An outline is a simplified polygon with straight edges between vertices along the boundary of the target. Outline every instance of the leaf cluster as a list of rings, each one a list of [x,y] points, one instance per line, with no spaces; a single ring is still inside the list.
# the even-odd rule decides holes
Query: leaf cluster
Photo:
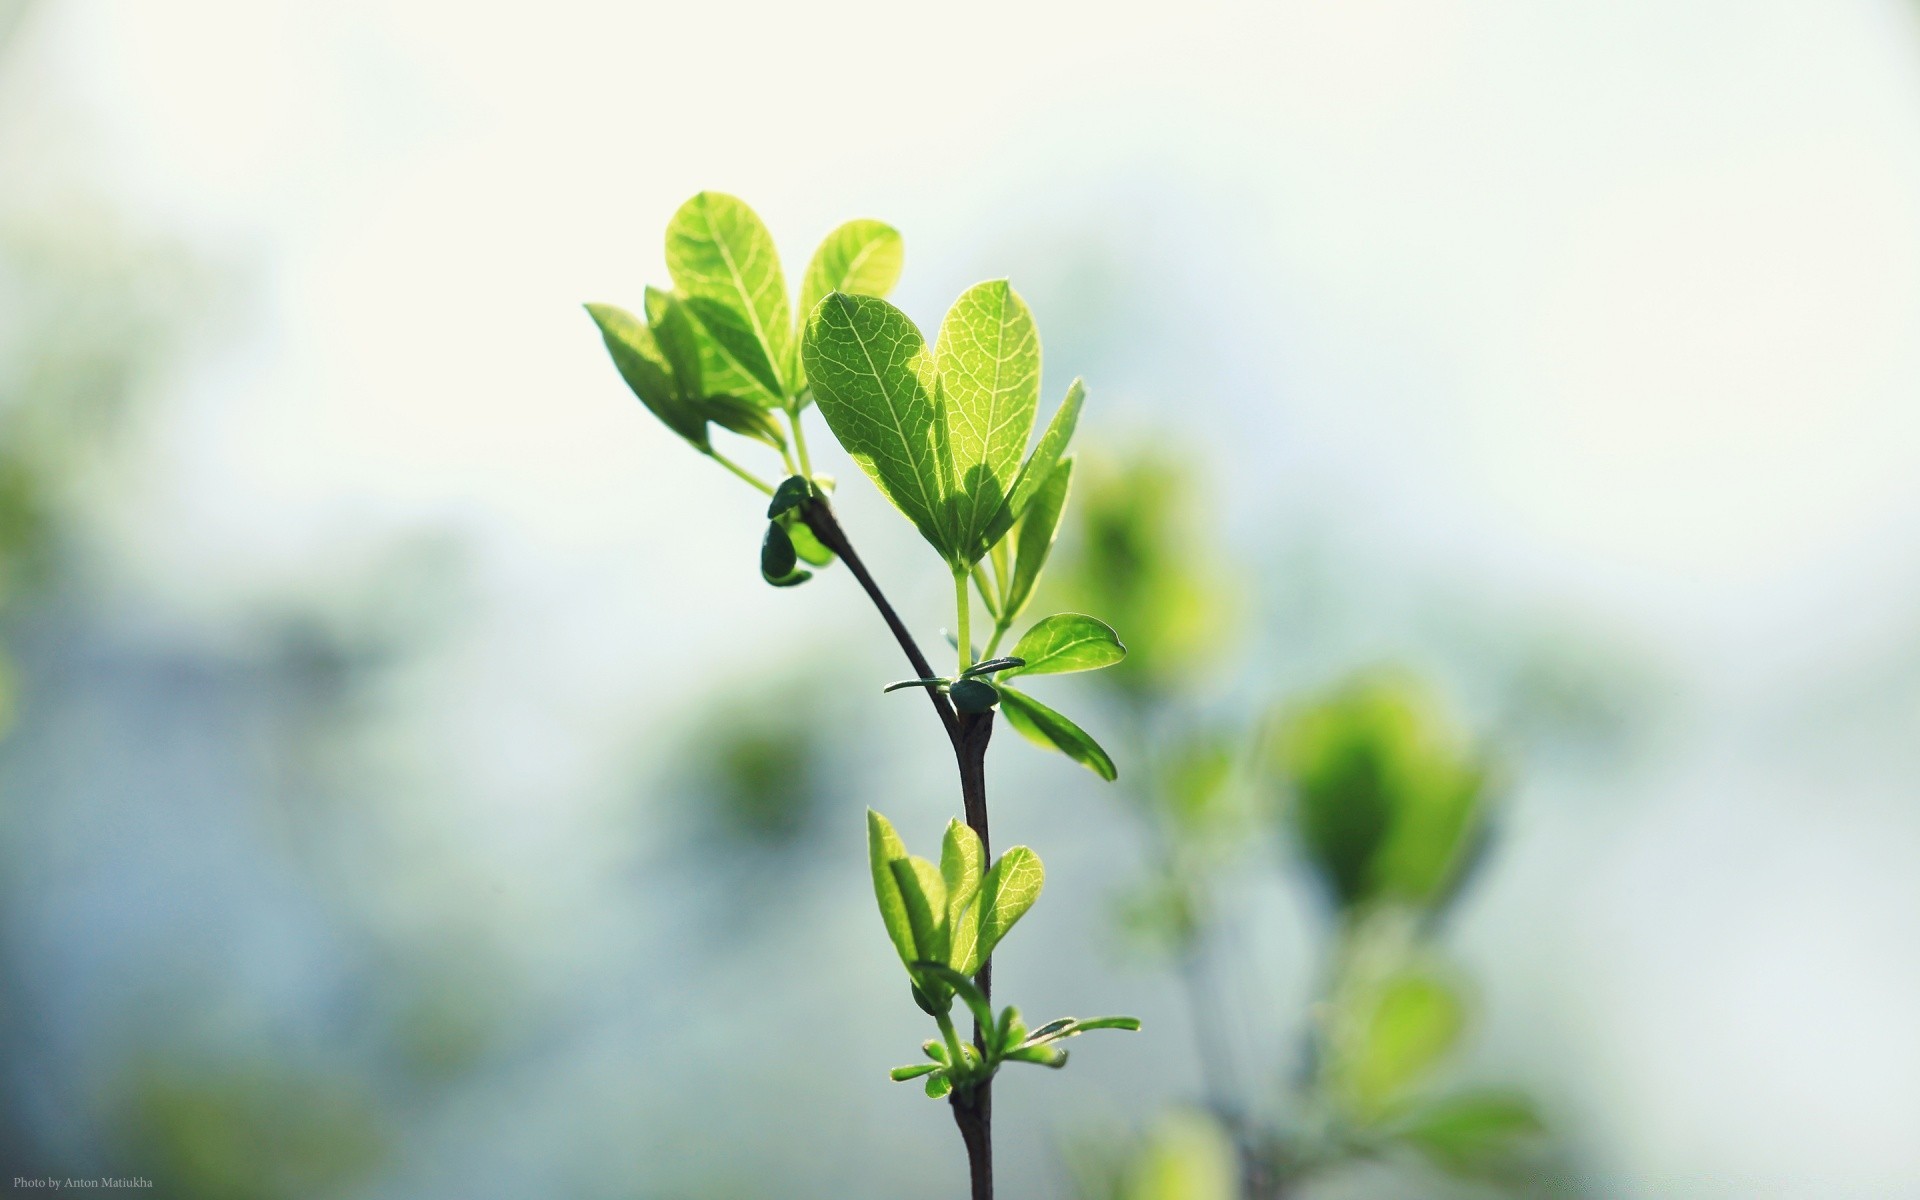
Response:
[[[989,1080],[1003,1062],[1026,1062],[1055,1068],[1066,1065],[1066,1051],[1055,1044],[1086,1031],[1105,1028],[1137,1030],[1140,1022],[1130,1017],[1062,1018],[1030,1031],[1011,1005],[996,1016],[972,977],[1038,897],[1045,879],[1040,857],[1024,845],[1011,848],[988,869],[978,836],[959,820],[949,821],[938,863],[909,854],[890,822],[878,812],[868,809],[869,857],[877,902],[885,928],[908,973],[915,1002],[937,1021],[943,1037],[922,1046],[931,1061],[894,1069],[895,1081],[925,1077],[927,1095],[936,1097]],[[950,1013],[956,996],[972,1014],[980,1032],[980,1045],[960,1041]]]

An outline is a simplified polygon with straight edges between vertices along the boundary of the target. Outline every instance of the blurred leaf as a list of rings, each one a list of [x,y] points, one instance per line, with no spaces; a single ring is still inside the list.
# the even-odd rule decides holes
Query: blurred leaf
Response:
[[[893,1068],[889,1073],[891,1080],[898,1082],[903,1082],[923,1076],[941,1069],[941,1064],[936,1062],[928,1062]]]
[[[1167,814],[1181,830],[1191,834],[1224,824],[1227,819],[1236,748],[1227,738],[1211,734],[1201,734],[1179,743],[1168,753],[1162,773],[1161,799]]]
[[[1010,624],[1024,609],[1030,599],[1054,544],[1069,492],[1073,463],[1071,458],[1061,461],[1033,497],[1025,512],[1018,516],[1018,524],[1011,537],[1018,545],[1013,560],[1013,571],[1004,608],[1005,621]]]
[[[902,269],[904,249],[900,233],[878,220],[858,219],[846,222],[828,234],[816,250],[803,278],[796,318],[802,329],[819,301],[832,292],[885,297],[897,283]],[[803,371],[793,376],[795,389],[806,386]],[[794,360],[798,369],[799,355]]]
[[[975,285],[963,293],[946,312],[934,351],[946,431],[947,460],[941,464],[946,477],[947,517],[953,562],[968,568],[985,556],[992,543],[989,532],[1005,507],[1033,427],[1038,403],[1041,347],[1029,308],[1004,279]]]
[[[835,554],[823,544],[799,516],[798,510],[789,509],[774,520],[786,531],[800,559],[814,566],[823,567],[831,564],[836,558]]]
[[[918,970],[937,979],[961,998],[983,1030],[992,1029],[994,1025],[993,1015],[986,996],[968,975],[957,970],[943,962],[925,960],[915,965]]]
[[[1011,653],[1025,664],[1005,671],[1005,676],[1066,673],[1100,669],[1121,661],[1128,652],[1113,628],[1094,618],[1074,613],[1063,613],[1047,617],[1030,628],[1019,640]]]
[[[1463,868],[1485,836],[1489,789],[1485,768],[1444,717],[1431,693],[1404,675],[1371,672],[1285,714],[1279,725],[1272,759],[1292,794],[1291,825],[1308,857],[1341,905],[1352,907],[1385,897],[1432,908],[1447,899]]]
[[[733,395],[765,406],[779,406],[786,396],[779,369],[791,356],[792,325],[785,282],[774,242],[756,213],[740,199],[717,192],[701,192],[682,205],[667,226],[665,259],[674,283],[707,336],[702,362],[708,393]]]
[[[701,411],[713,422],[732,432],[752,439],[779,451],[785,452],[787,444],[786,433],[772,414],[746,401],[727,395],[705,397],[700,404]]]
[[[1002,711],[1017,731],[1034,743],[1063,753],[1109,782],[1117,778],[1117,770],[1111,758],[1093,738],[1067,718],[1023,693],[1003,684],[999,688]]]
[[[1395,1134],[1449,1172],[1466,1177],[1498,1176],[1514,1166],[1516,1160],[1537,1147],[1547,1129],[1532,1101],[1522,1094],[1501,1089],[1460,1093],[1423,1104],[1407,1113],[1395,1126]]]
[[[892,868],[893,863],[907,858],[907,852],[898,834],[884,816],[868,808],[868,839],[870,866],[878,904],[887,932],[904,964],[909,965],[923,956],[918,951],[913,927],[901,889]]]
[[[776,519],[802,504],[810,496],[811,488],[804,476],[794,475],[783,479],[776,488],[770,500],[766,515],[769,520]]]
[[[1052,588],[1046,593],[1066,607],[1100,613],[1118,629],[1126,629],[1131,653],[1124,664],[1100,677],[1100,685],[1139,700],[1149,700],[1187,683],[1229,642],[1233,631],[1234,599],[1212,552],[1211,523],[1195,511],[1192,473],[1157,449],[1117,460],[1082,454],[1076,460],[1072,530],[1065,533],[1048,575]]]
[[[1444,980],[1428,972],[1410,970],[1358,989],[1338,1001],[1354,1009],[1338,1018],[1349,1031],[1342,1039],[1336,1069],[1343,1095],[1356,1115],[1367,1121],[1378,1117],[1437,1066],[1457,1044],[1465,1027],[1467,1014],[1464,999]]]
[[[803,342],[803,355],[817,406],[841,445],[944,558],[953,561],[943,474],[935,450],[937,374],[921,334],[906,315],[882,299],[834,293],[825,298],[812,315]]]
[[[1164,1117],[1145,1139],[1145,1145],[1126,1169],[1118,1200],[1239,1200],[1240,1159],[1230,1137],[1213,1118],[1193,1112]]]
[[[646,407],[672,431],[702,449],[708,445],[705,418],[693,403],[682,397],[649,328],[634,315],[611,304],[587,304],[586,309],[599,327],[607,348],[621,376]]]

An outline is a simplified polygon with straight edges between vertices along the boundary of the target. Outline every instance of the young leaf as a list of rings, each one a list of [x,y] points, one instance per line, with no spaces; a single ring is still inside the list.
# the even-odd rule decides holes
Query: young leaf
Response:
[[[995,1043],[1002,1052],[1013,1048],[1025,1040],[1027,1032],[1018,1009],[1009,1005],[1001,1014],[995,1030]]]
[[[835,553],[826,547],[806,524],[800,519],[797,511],[789,510],[776,520],[786,531],[793,543],[800,559],[815,566],[827,566],[835,560]]]
[[[991,1008],[985,995],[968,975],[940,962],[924,961],[914,964],[915,968],[933,977],[950,988],[961,998],[983,1030],[992,1029],[994,1024]],[[963,1045],[963,1051],[972,1050],[971,1046]]]
[[[946,922],[946,898],[944,882],[938,869],[930,861],[914,856],[892,861],[890,866],[903,898],[915,941],[921,952],[920,961],[946,962],[950,945],[950,929]]]
[[[1000,700],[995,686],[983,679],[973,678],[963,678],[953,683],[949,688],[949,696],[956,710],[962,713],[979,713],[988,711]]]
[[[1008,502],[995,517],[987,532],[989,544],[998,545],[1053,471],[1064,453],[1074,431],[1085,394],[1084,384],[1077,378],[1070,387],[1065,399],[1015,479]]]
[[[903,243],[899,233],[881,221],[856,218],[831,231],[816,250],[803,278],[796,317],[803,326],[821,299],[834,291],[885,297],[899,280],[903,261]],[[805,386],[804,371],[794,375],[795,390]]]
[[[1015,846],[1008,850],[987,874],[981,886],[975,919],[977,925],[976,942],[963,970],[969,974],[977,971],[980,963],[990,958],[996,945],[1035,902],[1044,884],[1044,869],[1040,858],[1027,846]]]
[[[682,205],[667,226],[666,262],[675,285],[709,339],[702,365],[708,392],[730,394],[772,407],[786,398],[780,371],[791,355],[792,325],[785,282],[772,238],[751,208],[737,198],[717,192],[701,192]]]
[[[1025,661],[1025,666],[1005,671],[1004,676],[1055,674],[1099,669],[1121,661],[1127,652],[1113,629],[1097,619],[1079,614],[1066,613],[1050,616],[1035,624],[1020,639],[1012,653]]]
[[[714,395],[701,400],[700,410],[713,422],[732,432],[754,439],[784,453],[787,444],[785,432],[769,412],[748,402],[729,395]]]
[[[645,291],[645,310],[649,327],[674,379],[680,395],[690,401],[700,401],[705,395],[700,364],[698,336],[692,320],[684,308],[670,293],[649,286]]]
[[[985,871],[984,854],[980,840],[975,832],[957,819],[952,819],[942,840],[941,873],[947,894],[947,921],[950,928],[957,930],[965,910],[979,890]]]
[[[645,406],[673,432],[704,450],[709,444],[705,418],[695,405],[682,396],[653,335],[644,322],[626,310],[607,304],[586,304],[586,308],[600,330],[606,346],[622,378]]]
[[[1041,360],[1039,338],[1029,309],[1004,279],[975,285],[956,299],[943,320],[935,351],[951,461],[947,483],[949,520],[957,564],[969,567],[985,555],[992,543],[987,534],[1008,501],[1037,412]]]
[[[775,519],[789,510],[797,507],[807,499],[811,489],[806,479],[798,474],[786,478],[777,486],[770,500],[766,515],[769,520]]]
[[[1010,1061],[1028,1062],[1057,1069],[1065,1066],[1069,1056],[1067,1050],[1049,1045],[1025,1045],[1016,1048],[1006,1054],[1005,1058]]]
[[[907,859],[907,852],[896,831],[883,815],[868,808],[868,841],[870,865],[877,901],[886,930],[904,964],[910,964],[920,958],[906,904],[892,869],[892,862]]]
[[[1070,488],[1073,460],[1069,458],[1061,461],[1033,496],[1024,513],[1018,514],[1018,524],[1013,536],[1017,546],[1005,610],[1005,621],[1009,624],[1016,619],[1030,598],[1053,547]]]
[[[897,1082],[906,1081],[941,1070],[941,1064],[933,1062],[927,1062],[912,1065],[893,1068],[889,1073],[891,1079]]]
[[[949,1055],[944,1041],[937,1039],[930,1039],[922,1043],[922,1050],[939,1064],[945,1065],[949,1064]]]
[[[894,682],[883,687],[883,694],[914,687],[938,687],[947,685],[950,681],[943,677],[930,677],[926,678],[906,680]]]
[[[762,573],[769,581],[782,579],[794,572],[797,562],[797,554],[791,538],[778,522],[770,522],[763,540],[760,563]]]
[[[1380,1115],[1396,1099],[1431,1072],[1457,1044],[1466,1024],[1466,1000],[1442,978],[1424,971],[1409,970],[1366,990],[1352,1000],[1356,1010],[1349,1015],[1353,1032],[1336,1069],[1347,1098],[1358,1115],[1368,1119]]]
[[[935,367],[921,335],[904,313],[878,298],[833,293],[823,299],[810,318],[803,343],[803,356],[818,408],[844,449],[945,558],[953,559],[944,522],[945,502],[942,477],[935,451]]]
[[[1480,1091],[1457,1094],[1424,1104],[1395,1124],[1396,1134],[1453,1174],[1472,1177],[1496,1173],[1545,1133],[1545,1125],[1532,1102],[1523,1095],[1506,1091]]]
[[[970,677],[986,675],[1025,666],[1025,660],[1011,656],[1004,656],[975,663],[962,672],[963,677]]]
[[[1059,713],[1004,684],[999,685],[1001,709],[1015,729],[1036,744],[1060,751],[1110,782],[1117,778],[1117,770],[1111,758],[1090,735]]]
[[[942,1069],[929,1075],[925,1087],[925,1092],[928,1097],[938,1099],[944,1097],[951,1091],[953,1086],[952,1081],[946,1070]]]

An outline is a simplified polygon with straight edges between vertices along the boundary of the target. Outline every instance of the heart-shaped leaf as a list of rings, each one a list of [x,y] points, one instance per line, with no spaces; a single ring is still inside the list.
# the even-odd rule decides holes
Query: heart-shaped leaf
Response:
[[[1121,661],[1127,652],[1113,628],[1096,619],[1080,614],[1067,613],[1050,616],[1037,623],[1022,636],[1012,652],[1013,656],[1025,660],[1025,665],[1003,673],[1003,677],[1065,673],[1099,669]]]
[[[1117,770],[1111,758],[1095,740],[1077,725],[1054,710],[1002,683],[999,687],[1002,711],[1017,731],[1037,744],[1065,754],[1111,783],[1117,776]]]
[[[975,285],[956,299],[943,320],[935,352],[947,435],[948,526],[952,531],[956,565],[970,567],[984,557],[992,543],[988,534],[1008,500],[1034,423],[1038,401],[1041,360],[1039,339],[1029,308],[1004,279]]]
[[[783,404],[787,395],[780,372],[791,356],[792,325],[785,281],[773,240],[756,213],[740,199],[717,192],[701,192],[682,205],[667,226],[666,262],[674,283],[707,336],[703,344],[702,367],[709,393],[729,394],[767,406]]]
[[[921,333],[903,312],[879,298],[833,293],[824,298],[810,317],[803,345],[803,356],[817,405],[841,445],[937,550],[951,561],[942,476],[936,452],[935,368]]]

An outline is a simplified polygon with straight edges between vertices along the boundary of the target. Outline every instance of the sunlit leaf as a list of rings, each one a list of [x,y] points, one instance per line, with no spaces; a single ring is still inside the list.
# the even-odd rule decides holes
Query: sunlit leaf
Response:
[[[1005,607],[1005,620],[1009,625],[1021,613],[1031,596],[1053,547],[1070,489],[1073,461],[1069,458],[1061,461],[1037,492],[1019,519],[1013,535],[1017,548],[1013,556],[1013,572]]]
[[[928,860],[911,855],[903,859],[895,860],[890,865],[904,901],[915,943],[920,948],[920,960],[946,962],[950,947],[950,930],[946,920],[946,895],[944,882],[938,868]]]
[[[650,287],[645,290],[645,309],[649,328],[682,397],[697,401],[705,397],[700,364],[699,334],[685,308],[671,293]]]
[[[738,199],[718,192],[702,192],[684,203],[667,225],[666,260],[673,282],[709,339],[702,363],[707,392],[730,394],[768,406],[782,403],[786,394],[780,371],[791,355],[792,325],[785,282],[773,240],[754,210]]]
[[[647,325],[632,313],[611,304],[587,304],[586,309],[601,331],[606,347],[624,381],[647,408],[673,432],[699,447],[707,447],[706,419],[694,404],[681,396],[664,357]]]
[[[987,535],[1009,498],[1037,412],[1041,360],[1039,340],[1030,311],[1005,280],[977,284],[958,297],[943,320],[935,351],[950,459],[946,464],[949,518],[957,564],[969,567],[983,557],[992,544]]]
[[[990,545],[999,545],[1013,524],[1054,470],[1071,440],[1084,399],[1085,391],[1082,381],[1075,378],[1062,404],[1016,477],[1007,504],[1000,509],[987,529],[986,536]]]
[[[1110,782],[1117,778],[1117,769],[1111,758],[1095,740],[1072,721],[1029,696],[1002,683],[999,688],[1002,711],[1017,731],[1038,745],[1060,751]]]
[[[1127,653],[1114,629],[1097,619],[1080,614],[1067,613],[1050,616],[1032,626],[1019,640],[1011,654],[1024,660],[1024,665],[1004,672],[1004,677],[1066,673],[1099,669],[1121,661]]]
[[[964,911],[978,893],[985,872],[984,853],[979,837],[970,827],[956,819],[951,819],[943,839],[941,862],[941,872],[947,895],[947,918],[949,925],[957,930],[961,923]],[[955,946],[953,957],[960,958],[959,949]]]
[[[902,269],[904,250],[901,235],[889,225],[869,218],[849,221],[830,232],[816,250],[803,278],[796,317],[803,326],[820,300],[834,291],[884,297],[895,287]],[[803,370],[794,377],[793,386],[797,389],[806,386]]]
[[[946,526],[943,482],[935,447],[936,412],[933,398],[936,382],[933,358],[909,317],[882,299],[836,293],[826,297],[811,315],[803,344],[803,354],[817,405],[842,447],[943,556],[952,560]]]
[[[910,964],[920,958],[906,904],[892,867],[892,863],[907,858],[907,852],[896,831],[883,815],[868,808],[868,844],[871,873],[879,909],[887,932],[904,964]]]
[[[1007,851],[988,872],[982,884],[974,915],[977,931],[973,953],[966,959],[965,974],[977,972],[980,963],[990,958],[996,945],[1033,904],[1044,885],[1044,868],[1037,854],[1026,846],[1015,846]]]

